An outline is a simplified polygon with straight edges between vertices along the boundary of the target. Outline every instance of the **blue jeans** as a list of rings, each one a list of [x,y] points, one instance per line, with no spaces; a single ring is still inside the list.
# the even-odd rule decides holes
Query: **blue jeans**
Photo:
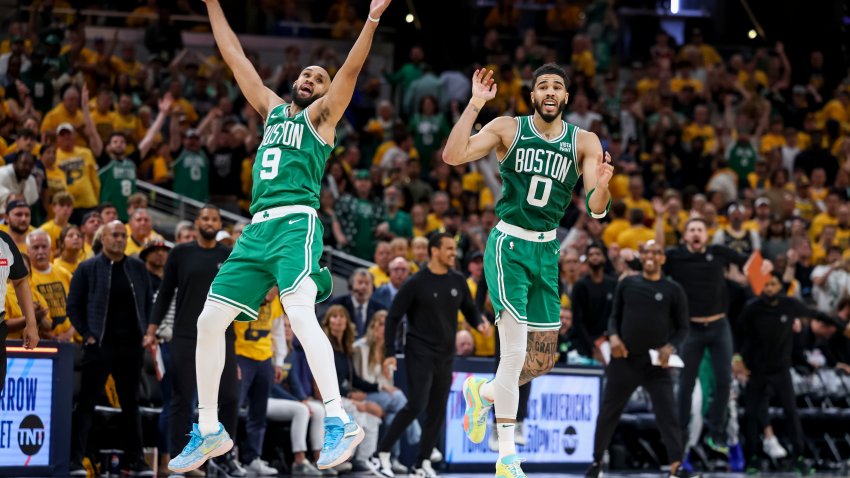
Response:
[[[406,397],[402,391],[398,389],[392,393],[384,391],[367,393],[367,400],[377,404],[384,410],[385,415],[383,419],[383,425],[388,426],[392,423],[397,413],[406,405],[407,401]],[[408,444],[415,445],[419,442],[421,435],[421,428],[418,420],[414,420],[406,430],[405,436]],[[398,458],[400,451],[400,442],[396,441],[391,450],[391,455]]]
[[[271,359],[263,361],[257,361],[241,356],[237,356],[237,362],[241,372],[241,383],[240,406],[248,405],[248,414],[246,424],[246,434],[245,445],[241,450],[241,459],[243,463],[248,464],[262,455],[264,437],[266,429],[266,416],[269,397],[274,380],[274,368]]]

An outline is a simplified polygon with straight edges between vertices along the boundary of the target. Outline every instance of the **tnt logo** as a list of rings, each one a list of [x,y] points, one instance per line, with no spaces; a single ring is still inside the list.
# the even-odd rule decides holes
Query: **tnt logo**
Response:
[[[18,443],[22,453],[28,456],[32,456],[37,454],[43,446],[45,437],[45,430],[42,420],[36,415],[27,415],[21,422],[18,428]]]
[[[565,430],[563,434],[562,440],[562,444],[565,452],[569,455],[574,454],[578,448],[579,440],[577,432],[573,426],[568,426]]]

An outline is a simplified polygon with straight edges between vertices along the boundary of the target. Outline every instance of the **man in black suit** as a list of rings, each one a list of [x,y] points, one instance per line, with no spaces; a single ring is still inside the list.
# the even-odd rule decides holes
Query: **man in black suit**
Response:
[[[373,297],[373,278],[366,268],[357,268],[352,274],[349,279],[349,287],[350,293],[346,295],[333,300],[331,305],[341,305],[346,308],[356,328],[358,338],[364,335],[368,327],[370,320],[377,311],[387,309],[387,305],[377,301]]]

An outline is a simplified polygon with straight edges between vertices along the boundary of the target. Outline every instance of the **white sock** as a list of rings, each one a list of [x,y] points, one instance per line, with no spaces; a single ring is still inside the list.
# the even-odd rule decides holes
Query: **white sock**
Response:
[[[315,313],[315,301],[317,293],[317,287],[313,280],[308,276],[295,291],[281,297],[281,303],[290,321],[293,333],[303,345],[308,363],[324,403],[327,417],[336,417],[341,419],[344,424],[350,421],[348,414],[343,410],[336,374],[327,372],[336,370],[332,347],[327,337],[321,327]]]
[[[519,379],[526,357],[526,349],[528,329],[526,324],[520,324],[508,311],[502,311],[498,326],[498,330],[500,341],[500,361],[494,380],[482,386],[483,396],[494,403],[496,419],[516,420],[519,403]]]
[[[516,454],[515,437],[514,433],[516,427],[516,423],[497,423],[499,448],[499,459],[515,454]]]
[[[198,319],[197,326],[196,371],[199,407],[199,430],[202,436],[219,432],[218,409],[218,399],[220,384],[220,379],[224,368],[226,349],[225,330],[240,312],[236,309],[216,302],[207,301]]]

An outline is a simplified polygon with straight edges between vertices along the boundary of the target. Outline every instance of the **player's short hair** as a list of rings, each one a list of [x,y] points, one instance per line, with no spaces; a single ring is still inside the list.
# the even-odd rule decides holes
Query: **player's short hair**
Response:
[[[114,137],[119,137],[123,138],[126,143],[128,140],[127,135],[122,132],[116,132],[118,131],[110,133],[107,139],[106,144],[110,143]]]
[[[543,75],[555,75],[559,76],[564,80],[565,88],[569,88],[569,78],[564,69],[557,64],[553,63],[548,63],[539,67],[533,72],[532,83],[532,88],[535,88],[538,78]]]
[[[370,282],[374,283],[374,279],[373,276],[369,270],[365,268],[356,268],[352,273],[349,278],[349,287],[352,287],[356,278],[360,276],[365,276],[369,278]]]
[[[74,201],[72,196],[68,193],[63,191],[55,194],[51,200],[51,205],[74,206]]]
[[[691,223],[697,222],[702,223],[707,230],[708,228],[708,224],[704,217],[695,216],[690,218],[686,221],[684,225],[684,229],[688,228]]]
[[[28,248],[32,248],[32,244],[36,237],[45,237],[49,248],[52,246],[52,240],[49,234],[45,230],[41,229],[36,229],[28,234],[26,237],[25,242]]]

